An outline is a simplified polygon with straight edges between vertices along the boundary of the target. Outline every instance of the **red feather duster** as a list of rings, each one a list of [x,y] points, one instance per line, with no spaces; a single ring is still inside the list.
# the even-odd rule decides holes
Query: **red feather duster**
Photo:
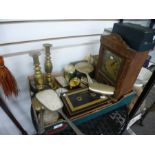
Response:
[[[5,95],[8,97],[9,96],[13,96],[11,95],[17,96],[18,94],[18,90],[17,83],[14,77],[9,70],[4,64],[4,61],[2,56],[0,56],[0,86],[1,86],[3,90]]]

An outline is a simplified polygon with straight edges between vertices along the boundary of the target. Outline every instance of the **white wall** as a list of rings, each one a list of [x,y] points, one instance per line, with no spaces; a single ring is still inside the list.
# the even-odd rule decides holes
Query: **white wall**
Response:
[[[75,35],[94,34],[102,34],[105,28],[112,28],[114,23],[118,20],[103,20],[101,21],[82,21],[44,22],[7,24],[0,24],[0,44],[8,42],[22,41],[25,40],[39,39],[49,37],[58,37]],[[43,42],[29,43],[16,45],[4,46],[0,47],[0,54],[3,54],[15,52],[41,48],[43,43],[52,43],[54,47],[67,46],[66,48],[63,48],[52,50],[52,59],[54,68],[52,72],[58,72],[62,70],[64,65],[74,61],[81,60],[86,54],[90,53],[94,54],[99,52],[99,41],[100,37],[95,36],[93,37],[77,38],[57,40],[47,41],[49,42]],[[20,93],[17,99],[14,98],[6,99],[5,100],[13,113],[21,124],[27,130],[29,134],[34,134],[35,132],[33,125],[31,121],[30,108],[31,104],[29,94],[27,76],[32,75],[33,73],[33,65],[32,58],[27,55],[5,58],[5,63],[8,68],[12,71],[17,80],[20,91]],[[20,134],[20,133],[0,108],[0,134]],[[44,54],[40,55],[40,61],[43,70],[44,58]],[[147,25],[148,21],[139,21],[137,22],[143,25]],[[85,43],[92,43],[90,44],[83,44]]]

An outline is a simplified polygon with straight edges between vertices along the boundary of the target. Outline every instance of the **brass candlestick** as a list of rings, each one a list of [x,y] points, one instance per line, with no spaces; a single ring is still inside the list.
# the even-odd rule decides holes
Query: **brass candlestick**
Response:
[[[52,45],[50,44],[45,44],[43,45],[45,49],[45,67],[46,77],[46,81],[48,85],[49,86],[53,89],[56,89],[57,87],[57,86],[54,79],[52,75],[53,66],[51,60],[51,58],[50,49]]]
[[[34,53],[29,56],[32,56],[34,65],[34,78],[35,86],[37,89],[38,90],[42,90],[44,87],[44,79],[43,75],[41,71],[39,60],[39,57],[40,53]]]

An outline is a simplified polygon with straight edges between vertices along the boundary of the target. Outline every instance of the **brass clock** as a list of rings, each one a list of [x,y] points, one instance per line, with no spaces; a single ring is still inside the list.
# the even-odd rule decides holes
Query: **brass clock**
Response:
[[[117,54],[110,52],[112,51],[106,50],[103,55],[103,65],[102,63],[101,69],[105,74],[108,78],[109,78],[114,82],[116,82],[118,74],[119,74],[119,71],[123,63],[123,59],[119,56]]]
[[[104,36],[105,35],[101,36],[101,44],[99,54],[98,62],[96,68],[96,74],[95,76],[97,81],[115,87],[114,98],[117,99],[121,98],[124,94],[125,95],[131,91],[134,83],[146,58],[147,58],[148,52],[149,51],[143,52],[139,52],[134,50],[130,48],[122,38],[117,34],[112,33],[112,34]]]

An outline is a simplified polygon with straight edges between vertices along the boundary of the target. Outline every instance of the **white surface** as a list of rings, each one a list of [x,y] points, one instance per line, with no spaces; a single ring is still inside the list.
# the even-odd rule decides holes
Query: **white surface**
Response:
[[[116,20],[108,20],[104,21],[95,21],[61,22],[56,22],[48,23],[50,22],[38,23],[6,24],[0,25],[0,43],[19,41],[26,40],[39,39],[49,37],[54,37],[74,35],[103,33],[104,28],[108,28],[112,27]],[[76,61],[83,59],[85,55],[90,54],[94,54],[98,53],[99,49],[99,41],[100,37],[87,37],[83,38],[78,38],[70,39],[56,40],[45,42],[28,43],[24,44],[6,46],[0,47],[0,54],[9,53],[28,50],[32,50],[42,48],[42,43],[52,43],[54,47],[66,46],[66,48],[51,50],[53,66],[53,71],[57,72],[61,71],[63,67],[67,64],[71,62]],[[5,58],[5,63],[7,67],[11,70],[17,80],[20,89],[20,93],[17,99],[12,98],[10,99],[5,99],[9,107],[18,120],[29,134],[34,134],[35,130],[32,123],[31,118],[30,112],[31,102],[29,94],[29,90],[27,76],[32,75],[33,73],[33,62],[31,57],[27,55]],[[18,130],[10,120],[0,108],[0,134],[21,134]],[[39,57],[43,72],[44,57],[44,53]],[[142,25],[147,24],[148,23],[142,20]],[[85,44],[83,43],[95,42],[90,44]]]
[[[137,78],[137,79],[141,80],[143,84],[146,84],[150,78],[152,74],[153,73],[149,70],[143,67],[142,68]]]

